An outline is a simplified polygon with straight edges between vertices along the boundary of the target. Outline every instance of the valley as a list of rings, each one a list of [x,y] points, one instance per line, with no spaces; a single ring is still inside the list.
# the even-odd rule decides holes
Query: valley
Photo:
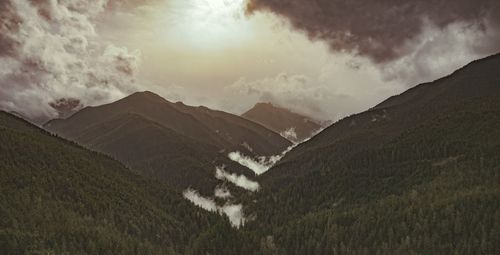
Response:
[[[11,114],[1,113],[2,210],[1,248],[9,253],[36,251],[72,251],[125,253],[200,254],[212,249],[218,254],[233,254],[237,251],[258,254],[364,254],[368,251],[387,253],[391,251],[408,254],[437,253],[469,253],[475,251],[494,254],[497,248],[499,202],[500,144],[500,78],[497,74],[500,58],[496,55],[472,63],[444,78],[417,86],[400,95],[392,97],[365,112],[344,118],[302,143],[295,145],[278,134],[258,124],[227,113],[170,102],[150,92],[137,93],[111,104],[86,108],[65,119],[52,120],[43,125],[51,134]],[[213,242],[225,243],[223,247],[214,247]],[[74,141],[66,141],[52,134]]]

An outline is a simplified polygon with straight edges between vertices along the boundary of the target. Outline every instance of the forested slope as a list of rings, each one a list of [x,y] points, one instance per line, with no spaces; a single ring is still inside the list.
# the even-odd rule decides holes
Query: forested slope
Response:
[[[339,121],[309,141],[297,147],[278,164],[260,177],[262,191],[246,199],[251,206],[246,212],[257,220],[248,224],[244,231],[260,254],[498,254],[500,239],[500,90],[500,56],[496,55],[473,63],[443,79],[418,86],[367,111]]]
[[[305,176],[297,178],[286,187],[277,192],[260,194],[258,203],[252,210],[259,220],[248,226],[253,236],[272,236],[276,247],[271,254],[480,254],[495,254],[499,252],[500,230],[499,220],[500,209],[500,96],[467,103],[405,132],[387,144],[350,155],[341,160],[324,162]],[[330,151],[316,156],[326,158]]]
[[[65,254],[204,254],[204,247],[199,246],[205,233],[220,232],[220,236],[212,238],[211,242],[215,243],[236,238],[228,221],[218,215],[206,212],[190,204],[179,194],[154,181],[149,181],[133,173],[118,162],[106,156],[85,149],[72,143],[56,137],[18,118],[4,112],[0,113],[0,254],[46,254],[50,253]]]

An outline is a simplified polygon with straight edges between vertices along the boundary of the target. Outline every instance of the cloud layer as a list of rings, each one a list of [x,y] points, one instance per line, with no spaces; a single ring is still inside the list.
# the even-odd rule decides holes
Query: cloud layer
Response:
[[[225,180],[241,188],[254,192],[258,191],[260,187],[259,183],[249,180],[246,176],[242,175],[238,175],[234,173],[231,174],[225,171],[224,167],[216,167],[216,178],[220,180]]]
[[[196,190],[188,189],[183,192],[184,199],[185,198],[191,202],[195,205],[205,210],[212,212],[216,212],[226,215],[229,219],[232,225],[237,228],[245,224],[245,218],[243,212],[243,206],[240,204],[235,204],[227,203],[222,206],[218,206],[213,199],[204,197],[200,195]]]
[[[422,33],[427,22],[441,29],[458,22],[462,22],[473,25],[479,30],[484,31],[491,29],[497,31],[500,24],[498,16],[500,9],[500,2],[496,0],[456,0],[452,1],[432,0],[404,0],[400,1],[388,0],[373,1],[369,0],[290,0],[286,1],[278,0],[249,0],[247,7],[247,12],[252,13],[256,11],[269,11],[286,18],[294,28],[305,32],[312,39],[319,39],[327,42],[333,51],[353,53],[368,57],[378,63],[395,60],[409,53],[404,45],[408,42],[413,40]],[[496,47],[487,42],[481,47]]]
[[[98,40],[93,19],[105,10],[107,0],[7,0],[0,3],[0,108],[10,111],[16,111],[36,121],[43,121],[49,118],[59,117],[61,113],[57,106],[66,101],[73,102],[63,107],[67,112],[67,107],[98,104],[119,98],[136,90],[135,80],[140,56],[140,52],[130,52],[125,49]]]
[[[294,148],[299,145],[298,143],[290,146],[284,151],[280,154],[267,157],[263,156],[258,157],[258,159],[255,159],[249,156],[247,156],[238,151],[232,152],[228,154],[228,158],[237,163],[253,171],[256,175],[260,175],[266,172],[271,168],[279,161],[289,152]],[[227,179],[234,183],[238,181],[236,176],[229,177],[229,175],[225,176],[223,172],[219,172],[219,167],[217,169],[216,177],[219,179],[223,177],[231,179]],[[315,135],[323,130],[318,130],[314,135]],[[311,138],[308,138],[302,142],[305,142]],[[240,180],[241,183],[244,180]]]
[[[2,0],[0,4],[0,109],[17,112],[39,123],[49,118],[64,117],[82,107],[110,102],[138,90],[152,90],[172,100],[181,100],[194,105],[203,105],[239,114],[251,108],[255,103],[268,101],[320,120],[336,120],[346,115],[365,110],[386,98],[417,84],[444,76],[471,61],[500,51],[500,14],[500,1],[492,0],[422,0],[380,1],[358,0],[248,0],[247,12],[254,14],[235,22],[230,30],[216,18],[207,23],[204,17],[219,14],[211,12],[211,8],[199,8],[194,0]],[[226,36],[210,36],[210,44],[198,36],[200,32],[196,24],[215,23],[216,26],[200,30],[214,32],[218,26]],[[287,20],[293,29],[283,29],[283,20]],[[237,37],[236,32],[244,41],[228,40]],[[212,9],[224,11],[222,5]],[[142,50],[131,52],[126,48]],[[218,47],[205,47],[213,44]]]
[[[394,94],[393,83],[381,81],[380,70],[376,69],[368,61],[363,59],[354,61],[352,57],[346,55],[331,57],[312,74],[292,74],[283,72],[275,76],[256,80],[250,80],[244,77],[226,87],[224,92],[228,95],[225,100],[226,104],[225,108],[237,109],[243,106],[242,112],[251,108],[255,102],[269,102],[320,121],[336,120],[354,112],[365,110],[386,98],[388,94]]]

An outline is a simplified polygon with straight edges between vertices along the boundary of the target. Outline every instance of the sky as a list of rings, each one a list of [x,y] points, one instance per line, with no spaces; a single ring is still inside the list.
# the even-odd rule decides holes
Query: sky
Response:
[[[333,120],[368,109],[387,98],[418,84],[436,79],[448,74],[471,61],[500,51],[500,16],[500,2],[493,0],[287,0],[18,0],[5,0],[0,3],[0,109],[17,112],[37,122],[59,117],[65,117],[68,112],[88,106],[112,102],[136,91],[150,90],[172,101],[181,101],[190,105],[202,105],[240,115],[258,102],[271,102],[322,121]]]

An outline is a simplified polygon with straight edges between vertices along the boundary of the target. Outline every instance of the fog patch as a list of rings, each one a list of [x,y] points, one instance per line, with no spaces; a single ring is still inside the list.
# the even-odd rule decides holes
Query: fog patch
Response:
[[[238,175],[234,173],[231,174],[225,171],[224,167],[223,166],[221,167],[216,167],[216,178],[220,180],[225,180],[232,183],[237,186],[247,190],[250,191],[254,192],[258,191],[260,187],[259,183],[249,180],[246,176],[242,175]]]
[[[233,227],[239,228],[239,227],[243,226],[246,220],[245,219],[243,211],[243,206],[240,204],[232,204],[228,202],[222,206],[218,206],[213,199],[204,197],[199,194],[196,190],[188,189],[183,192],[184,199],[185,198],[191,202],[195,205],[201,208],[210,212],[216,212],[222,215],[226,215]]]
[[[245,155],[238,151],[234,152],[232,152],[228,154],[229,159],[238,163],[241,165],[246,167],[254,172],[255,174],[260,175],[266,172],[266,171],[271,167],[265,163],[267,162],[258,161],[254,159],[251,157]]]
[[[285,156],[285,154],[292,150],[296,145],[291,145],[293,146],[288,147],[285,151],[278,155],[271,156],[269,157],[261,156],[256,159],[249,156],[247,156],[242,153],[238,151],[229,153],[228,155],[229,159],[238,163],[241,165],[246,167],[254,172],[255,174],[260,175],[266,172],[280,160]]]
[[[183,196],[191,202],[197,206],[202,208],[208,211],[213,212],[217,211],[217,207],[215,202],[212,199],[206,198],[202,196],[196,191],[192,189],[188,189],[183,192]]]
[[[260,175],[266,172],[271,168],[285,156],[289,152],[300,144],[308,141],[312,138],[319,133],[325,129],[321,128],[316,131],[308,138],[298,143],[294,144],[290,146],[280,154],[267,157],[266,156],[262,156],[254,158],[247,156],[242,153],[238,151],[232,152],[228,154],[229,159],[240,164],[240,165],[244,166],[253,171],[256,175]]]
[[[239,204],[233,205],[229,204],[220,208],[224,214],[228,217],[232,225],[238,228],[244,225],[246,220],[243,214],[243,208],[241,204]]]

